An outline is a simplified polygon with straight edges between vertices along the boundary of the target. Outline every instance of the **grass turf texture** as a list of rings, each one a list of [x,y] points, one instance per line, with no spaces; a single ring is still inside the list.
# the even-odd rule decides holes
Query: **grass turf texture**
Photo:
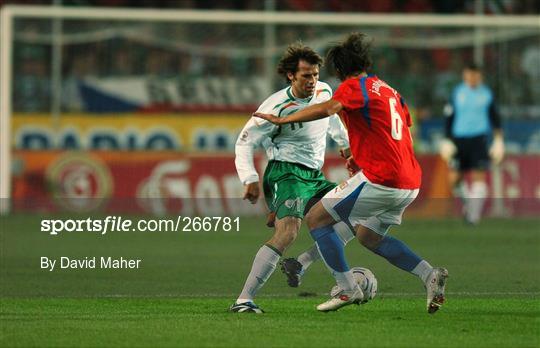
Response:
[[[475,347],[538,347],[540,343],[540,235],[537,230],[539,220],[487,220],[477,227],[467,227],[457,220],[409,220],[391,232],[435,265],[444,265],[450,272],[447,304],[435,315],[426,314],[424,289],[416,278],[396,269],[381,258],[353,243],[346,250],[351,266],[362,265],[373,270],[379,281],[379,293],[376,299],[366,305],[348,307],[335,313],[317,313],[314,308],[331,288],[332,280],[320,261],[313,265],[299,289],[287,288],[283,275],[276,271],[256,301],[267,313],[263,315],[232,314],[226,311],[241,288],[257,249],[271,233],[263,225],[263,219],[242,219],[241,232],[195,233],[113,233],[105,235],[65,233],[55,237],[39,232],[40,218],[36,216],[14,215],[1,218],[0,316],[1,322],[0,346],[307,346],[311,347],[348,346],[400,347],[404,346]],[[40,270],[40,256],[56,257],[111,256],[135,257],[144,260],[139,270]],[[286,256],[296,255],[312,243],[304,229]],[[298,298],[300,292],[317,293],[317,297]]]

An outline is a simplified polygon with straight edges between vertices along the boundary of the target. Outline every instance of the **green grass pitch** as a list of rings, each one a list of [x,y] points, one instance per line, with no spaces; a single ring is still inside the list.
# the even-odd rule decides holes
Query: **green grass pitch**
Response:
[[[281,272],[276,271],[255,301],[268,313],[261,315],[228,313],[227,309],[241,288],[257,249],[271,235],[261,219],[241,219],[241,232],[181,232],[111,233],[101,236],[90,233],[69,233],[53,236],[40,232],[40,215],[11,215],[0,219],[0,347],[63,346],[165,347],[170,346],[224,347],[346,347],[540,347],[540,219],[486,220],[476,227],[467,227],[458,220],[425,220],[405,219],[403,225],[390,231],[435,265],[448,267],[450,274],[447,290],[447,302],[436,315],[426,314],[424,288],[418,279],[393,267],[384,260],[353,242],[345,249],[351,266],[369,267],[379,280],[379,294],[367,305],[347,307],[335,313],[318,313],[314,307],[325,299],[333,281],[320,261],[309,270],[300,289],[288,288]],[[52,272],[40,269],[41,256],[51,257],[118,256],[143,259],[139,270],[56,270]],[[310,245],[311,240],[304,228],[286,256],[296,255]],[[315,295],[306,297],[297,296],[302,292]]]

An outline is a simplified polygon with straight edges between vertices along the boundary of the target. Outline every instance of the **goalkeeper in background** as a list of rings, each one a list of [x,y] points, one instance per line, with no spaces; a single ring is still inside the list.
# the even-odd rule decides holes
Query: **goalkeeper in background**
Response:
[[[504,154],[503,134],[500,116],[496,108],[492,91],[482,82],[483,78],[480,68],[473,64],[468,64],[463,71],[463,82],[454,88],[450,102],[445,108],[446,123],[445,128],[446,139],[441,143],[440,153],[450,166],[449,179],[454,195],[462,199],[463,203],[463,213],[466,221],[471,224],[476,224],[480,221],[484,204],[488,194],[488,187],[486,181],[487,173],[490,163],[490,158],[496,165],[502,161]],[[468,186],[464,176],[470,172],[470,186]],[[488,151],[488,138],[492,133],[493,141]]]

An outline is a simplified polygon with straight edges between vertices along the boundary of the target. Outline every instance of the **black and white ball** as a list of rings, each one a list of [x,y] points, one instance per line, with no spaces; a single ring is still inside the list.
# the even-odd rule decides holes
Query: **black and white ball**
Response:
[[[372,299],[376,296],[377,292],[378,285],[377,280],[372,271],[366,268],[360,267],[355,267],[351,269],[351,270],[356,281],[359,285],[364,294],[364,299],[363,303],[367,302]],[[337,295],[341,290],[337,285],[332,288],[330,295],[333,297]]]

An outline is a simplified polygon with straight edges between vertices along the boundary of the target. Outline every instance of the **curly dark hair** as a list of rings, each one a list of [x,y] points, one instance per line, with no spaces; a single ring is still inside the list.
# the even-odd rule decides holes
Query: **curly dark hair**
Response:
[[[287,75],[289,72],[295,74],[298,70],[299,61],[303,60],[312,65],[317,65],[321,67],[323,63],[322,57],[311,48],[302,44],[301,42],[296,42],[296,43],[289,45],[285,53],[281,58],[278,64],[277,69],[277,73],[283,76],[288,84],[290,81]]]
[[[349,76],[355,75],[363,72],[367,72],[372,66],[371,50],[372,40],[368,40],[367,35],[360,33],[352,33],[343,41],[330,48],[327,55],[327,60],[334,68],[340,80],[344,80]]]

